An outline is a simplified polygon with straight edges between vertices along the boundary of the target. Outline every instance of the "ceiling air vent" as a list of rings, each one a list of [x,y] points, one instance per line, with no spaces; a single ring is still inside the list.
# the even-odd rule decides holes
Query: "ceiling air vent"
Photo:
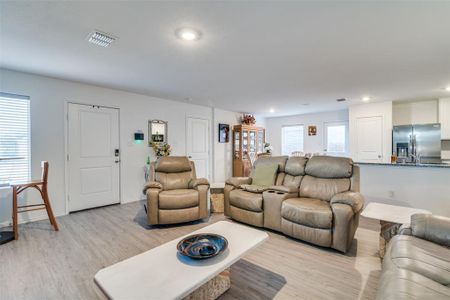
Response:
[[[117,38],[110,35],[106,33],[95,30],[89,34],[87,38],[88,42],[89,42],[102,47],[106,47],[111,46],[109,45],[117,39]]]
[[[343,102],[347,100],[344,98],[340,98],[335,100],[338,102]]]

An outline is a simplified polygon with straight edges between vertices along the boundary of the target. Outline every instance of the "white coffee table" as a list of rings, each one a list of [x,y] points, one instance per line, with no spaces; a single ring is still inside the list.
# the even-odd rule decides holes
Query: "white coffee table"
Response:
[[[426,210],[385,204],[381,203],[371,202],[366,206],[361,214],[362,216],[373,219],[379,219],[381,227],[380,233],[379,248],[379,253],[381,258],[383,258],[385,253],[387,243],[389,242],[391,238],[397,234],[400,227],[404,224],[410,224],[411,216],[414,214],[422,213],[426,214],[430,214],[430,212]]]
[[[186,298],[193,299],[207,299],[216,298],[230,287],[229,273],[227,269],[250,251],[264,242],[269,237],[266,232],[242,225],[226,221],[221,221],[196,231],[190,234],[205,233],[213,233],[222,235],[229,241],[228,250],[213,258],[204,260],[193,260],[182,256],[177,253],[176,245],[183,237],[179,238],[101,270],[95,276],[95,282],[110,299],[159,299],[157,300]],[[210,289],[218,289],[216,291]]]

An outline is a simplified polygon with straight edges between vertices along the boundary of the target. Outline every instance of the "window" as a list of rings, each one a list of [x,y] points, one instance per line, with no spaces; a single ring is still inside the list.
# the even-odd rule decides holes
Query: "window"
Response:
[[[0,92],[0,186],[13,181],[25,181],[30,179],[30,104],[29,97],[8,94]]]
[[[295,151],[303,151],[304,145],[304,125],[294,125],[290,126],[282,126],[282,155],[291,155]]]
[[[330,123],[324,123],[325,135],[325,152],[330,155],[346,155],[348,151],[348,122],[334,122]]]

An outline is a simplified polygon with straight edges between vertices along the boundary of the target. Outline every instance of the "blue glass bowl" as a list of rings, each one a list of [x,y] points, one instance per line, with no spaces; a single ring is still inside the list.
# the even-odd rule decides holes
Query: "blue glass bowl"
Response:
[[[225,237],[215,234],[207,234],[197,234],[188,236],[181,240],[177,245],[178,252],[182,255],[190,258],[197,259],[203,259],[210,258],[216,256],[226,250],[228,243]]]

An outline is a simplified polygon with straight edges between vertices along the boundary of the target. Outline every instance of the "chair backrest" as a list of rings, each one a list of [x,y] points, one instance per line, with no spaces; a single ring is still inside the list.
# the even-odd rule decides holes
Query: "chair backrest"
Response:
[[[301,182],[305,173],[305,169],[308,159],[304,157],[290,157],[286,163],[285,169],[284,176],[281,181],[283,186],[287,186],[299,188]],[[284,175],[280,174],[280,177]]]
[[[305,156],[305,155],[303,151],[295,151],[291,153],[291,156],[294,157],[301,157]]]
[[[305,175],[302,180],[300,186],[300,197],[314,198],[326,201],[330,201],[335,194],[347,191],[359,191],[359,172],[355,172],[356,166],[353,165],[352,159],[344,157],[320,156],[313,156],[307,161],[305,169]]]
[[[191,180],[196,178],[195,167],[194,163],[185,156],[166,156],[158,159],[154,164],[152,168],[154,173],[152,179],[162,184],[164,190],[187,189]]]
[[[41,164],[42,173],[41,174],[41,181],[45,184],[47,183],[48,179],[48,173],[49,165],[48,161],[42,161]]]

